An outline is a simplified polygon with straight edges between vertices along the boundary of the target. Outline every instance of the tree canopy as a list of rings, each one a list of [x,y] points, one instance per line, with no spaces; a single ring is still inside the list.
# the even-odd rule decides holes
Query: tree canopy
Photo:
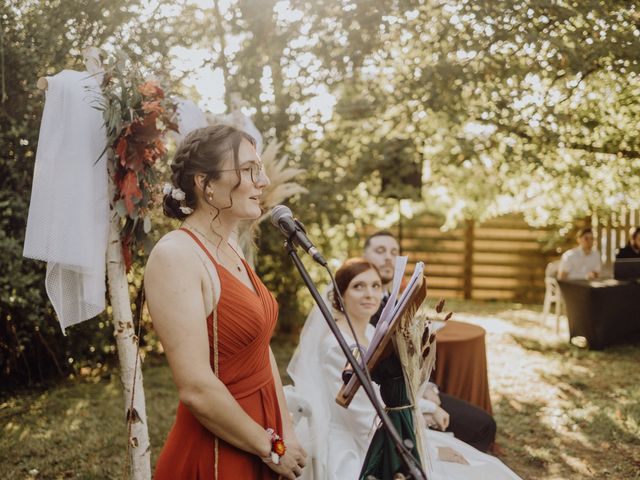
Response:
[[[214,0],[211,4],[192,0],[143,2],[139,0],[95,1],[30,0],[0,7],[2,34],[0,41],[0,158],[2,226],[0,248],[3,265],[0,299],[2,307],[0,352],[3,365],[20,366],[20,351],[42,357],[63,355],[60,350],[48,351],[57,336],[47,319],[53,317],[42,287],[43,267],[21,257],[35,151],[43,102],[35,86],[36,77],[68,68],[80,68],[80,51],[87,45],[124,49],[178,95],[197,95],[187,85],[193,69],[179,66],[192,49],[202,53],[202,67],[220,73],[227,107],[234,91],[244,99],[258,128],[269,138],[281,140],[292,161],[308,171],[300,180],[310,191],[298,198],[295,208],[326,254],[342,257],[358,226],[372,222],[398,206],[395,198],[412,198],[412,206],[444,214],[450,226],[464,218],[482,219],[508,212],[522,211],[533,224],[567,223],[579,216],[640,207],[640,102],[640,5],[623,0],[393,0]],[[292,268],[283,251],[279,232],[265,225],[262,232],[260,272],[278,295],[285,321],[291,326],[302,318],[297,283],[277,281]],[[421,174],[423,181],[418,193],[405,184]],[[31,336],[34,325],[43,327],[43,340]],[[16,326],[15,319],[29,319],[24,328]]]

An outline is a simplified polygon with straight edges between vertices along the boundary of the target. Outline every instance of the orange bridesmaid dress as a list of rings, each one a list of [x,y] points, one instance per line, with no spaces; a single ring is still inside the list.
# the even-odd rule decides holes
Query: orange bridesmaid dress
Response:
[[[220,280],[221,291],[217,307],[217,328],[218,350],[217,366],[218,376],[243,409],[259,424],[265,428],[272,428],[282,437],[282,423],[276,391],[269,358],[269,344],[278,317],[278,305],[270,292],[244,260],[244,264],[257,294],[217,263],[201,241],[189,230],[183,228],[204,251],[216,267]],[[176,419],[158,459],[154,476],[155,480],[199,480],[276,479],[277,475],[257,456],[239,449],[217,438],[198,421],[184,404],[179,402]],[[215,372],[214,324],[213,313],[207,317],[211,368]]]

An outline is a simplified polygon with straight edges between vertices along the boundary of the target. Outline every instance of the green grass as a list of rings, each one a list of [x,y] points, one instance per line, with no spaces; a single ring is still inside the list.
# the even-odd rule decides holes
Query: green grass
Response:
[[[557,337],[551,325],[542,325],[538,308],[504,303],[451,302],[447,306],[456,312],[456,319],[482,325],[487,331],[487,350],[490,385],[495,416],[498,424],[498,456],[525,479],[640,479],[640,346],[620,346],[597,352],[578,349],[566,342],[566,329]],[[122,479],[125,451],[125,426],[119,380],[116,373],[99,378],[71,382],[42,391],[23,392],[0,402],[0,479]],[[162,358],[154,358],[144,364],[144,376],[152,451],[152,463],[156,460],[164,438],[173,421],[177,400],[170,373]],[[290,339],[275,338],[273,348],[286,384],[285,367],[296,343]]]

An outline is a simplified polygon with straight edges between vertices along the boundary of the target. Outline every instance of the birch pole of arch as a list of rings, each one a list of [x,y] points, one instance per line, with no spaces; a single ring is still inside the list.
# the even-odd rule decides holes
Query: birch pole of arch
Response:
[[[124,417],[127,430],[127,454],[125,461],[123,478],[132,478],[132,480],[151,480],[150,449],[142,371],[142,360],[139,353],[139,339],[135,331],[128,283],[122,249],[120,218],[113,203],[116,195],[113,166],[114,162],[114,152],[110,147],[107,151],[108,159],[107,164],[108,188],[110,203],[110,215],[108,239],[106,255],[106,265],[109,296],[109,302],[112,308],[112,320],[119,362],[124,404]],[[97,75],[102,79],[103,66],[100,57],[100,50],[94,47],[88,47],[83,52],[84,62],[88,72]]]
[[[128,456],[125,467],[125,476],[128,468],[133,480],[151,480],[150,448],[141,362],[138,346],[138,339],[133,321],[129,291],[129,285],[126,274],[122,249],[120,221],[115,208],[111,204],[110,213],[110,223],[106,256],[109,298],[112,309],[112,318],[120,368],[120,377],[123,390],[125,418],[127,427],[127,448]],[[114,158],[109,158],[109,191],[110,199],[115,198],[115,187],[111,166]],[[110,157],[114,154],[110,152]]]
[[[112,310],[112,320],[118,355],[123,393],[125,418],[127,429],[127,457],[125,461],[125,479],[131,475],[132,480],[151,480],[150,445],[147,424],[146,407],[141,367],[142,363],[138,347],[139,340],[135,331],[129,293],[129,288],[122,251],[121,232],[119,217],[112,203],[116,192],[116,187],[113,181],[113,151],[108,150],[108,178],[110,205],[110,216],[106,262],[107,277],[110,303]],[[102,66],[99,49],[89,46],[83,52],[85,66],[88,72],[101,78]],[[48,88],[48,80],[42,76],[37,82],[37,87],[45,92]]]

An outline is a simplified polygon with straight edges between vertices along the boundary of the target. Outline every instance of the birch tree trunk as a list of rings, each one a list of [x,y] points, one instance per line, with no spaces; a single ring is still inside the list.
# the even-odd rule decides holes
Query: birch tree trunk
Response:
[[[112,318],[120,368],[120,377],[123,389],[125,412],[125,420],[131,419],[131,429],[127,428],[128,434],[127,440],[130,454],[129,465],[133,480],[151,480],[150,451],[150,444],[147,426],[147,419],[141,367],[141,359],[138,352],[138,341],[134,327],[129,292],[129,286],[126,275],[120,237],[120,225],[118,215],[113,207],[110,212],[111,215],[107,253],[107,274],[109,289],[110,303],[112,307]],[[114,189],[111,172],[109,172],[110,198],[113,198]]]

